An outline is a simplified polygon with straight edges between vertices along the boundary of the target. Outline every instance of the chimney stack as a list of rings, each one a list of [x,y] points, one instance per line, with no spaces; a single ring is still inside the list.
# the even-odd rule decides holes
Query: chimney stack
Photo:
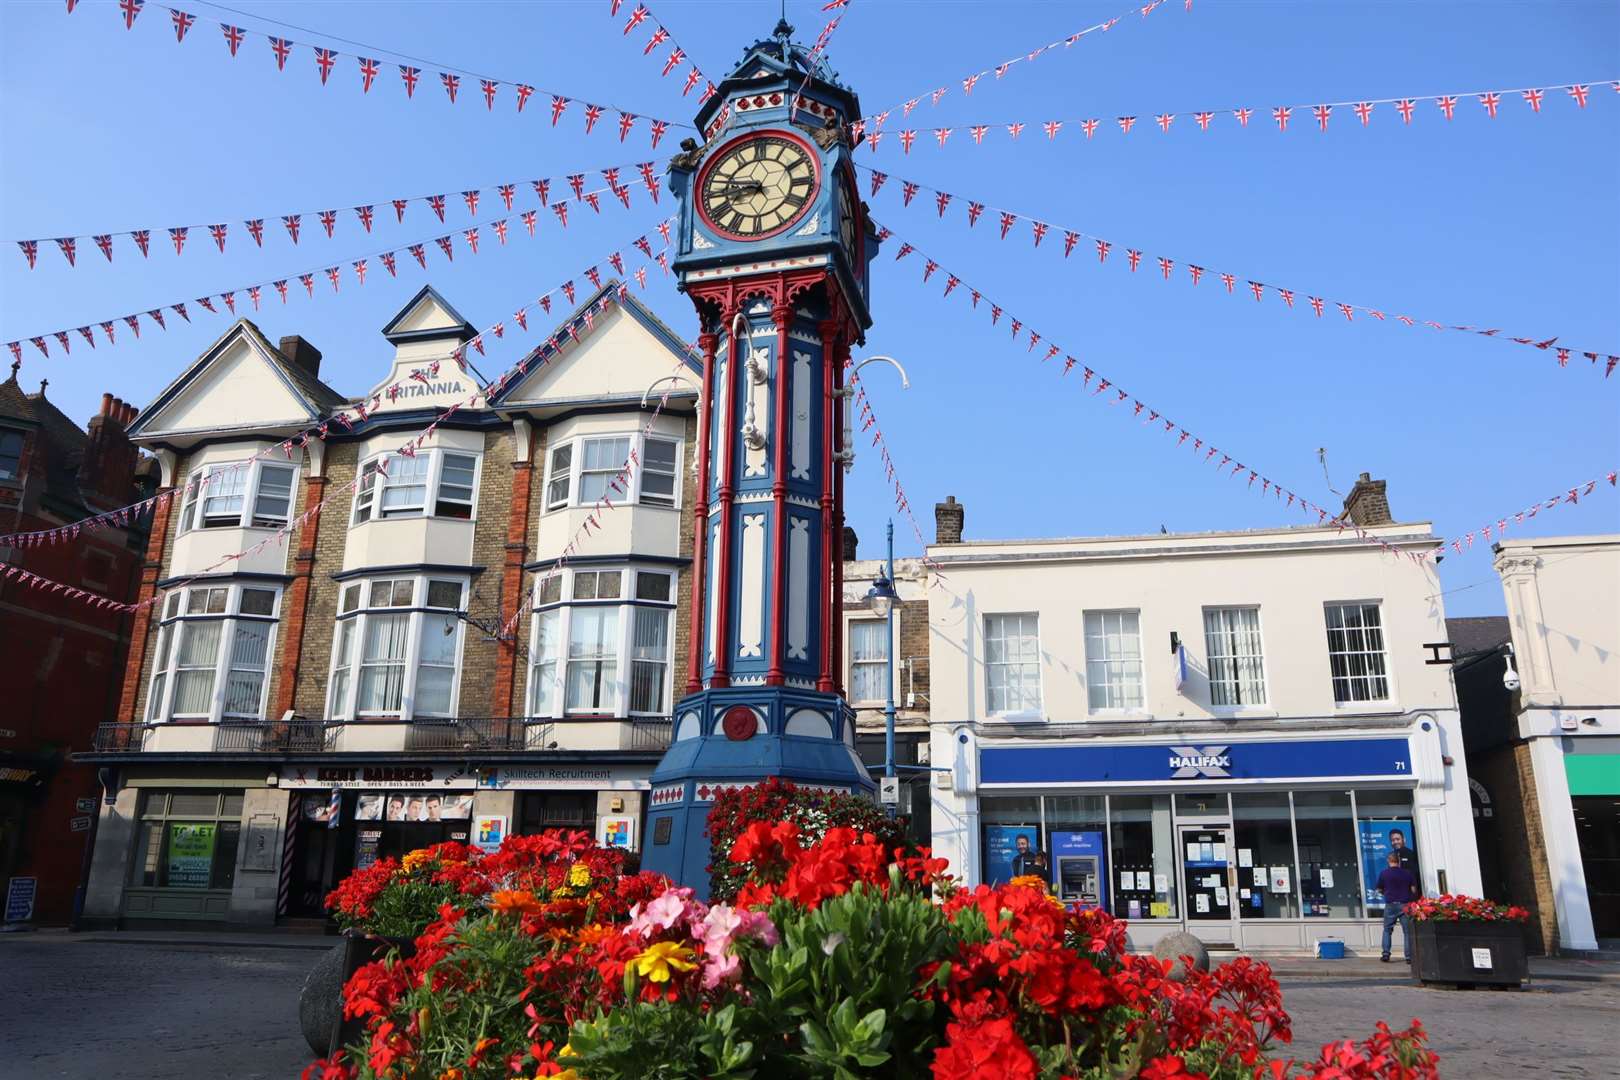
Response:
[[[133,407],[110,393],[103,393],[100,412],[89,421],[86,429],[87,439],[78,471],[81,488],[113,504],[127,502],[133,489],[134,470],[138,460],[138,452],[128,438],[125,429],[134,411]]]
[[[290,335],[281,338],[278,347],[285,358],[312,376],[318,379],[322,353],[299,335]]]
[[[1369,472],[1362,472],[1349,494],[1344,501],[1344,510],[1354,524],[1365,527],[1392,524],[1393,520],[1386,494],[1386,482],[1382,480],[1371,480]]]
[[[952,496],[947,496],[946,501],[935,505],[936,534],[935,544],[952,544],[961,543],[964,523],[964,507]]]
[[[842,530],[842,561],[851,562],[857,560],[858,536],[855,529],[845,524]]]

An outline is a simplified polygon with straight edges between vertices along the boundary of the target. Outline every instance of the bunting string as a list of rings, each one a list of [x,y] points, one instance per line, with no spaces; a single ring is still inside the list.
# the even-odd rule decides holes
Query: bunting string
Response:
[[[806,71],[799,88],[790,100],[790,120],[795,119],[801,104],[804,100],[803,95],[815,70],[819,59],[847,13],[851,0],[831,0],[821,8],[823,12],[835,11],[839,13],[827,22],[819,33],[807,57],[805,65]]]
[[[1371,127],[1375,116],[1392,124],[1398,116],[1406,129],[1411,127],[1415,116],[1441,116],[1449,123],[1459,112],[1477,108],[1490,120],[1507,108],[1526,110],[1533,116],[1542,116],[1544,103],[1560,105],[1566,96],[1580,114],[1593,96],[1607,97],[1604,87],[1620,93],[1620,80],[1609,79],[1532,87],[1260,107],[1241,106],[1113,117],[1069,117],[1040,120],[961,123],[954,126],[886,131],[876,129],[871,123],[851,132],[852,139],[864,138],[868,149],[876,150],[886,134],[894,134],[905,155],[918,143],[944,148],[952,136],[960,133],[977,148],[991,135],[993,146],[1004,133],[1008,142],[1016,142],[1027,129],[1034,139],[1041,133],[1052,143],[1065,131],[1071,140],[1081,134],[1088,143],[1098,134],[1128,136],[1138,130],[1168,134],[1196,127],[1200,134],[1215,130],[1244,129],[1327,133],[1336,111],[1340,119],[1334,131],[1349,126]]]
[[[612,194],[628,207],[634,184],[643,184],[655,204],[660,201],[659,184],[663,170],[655,161],[618,164],[540,179],[514,180],[448,193],[390,197],[352,206],[273,214],[232,221],[164,227],[128,229],[64,237],[13,241],[31,270],[37,266],[40,251],[54,244],[69,267],[77,267],[77,258],[95,248],[111,263],[114,256],[114,241],[128,239],[143,258],[149,258],[154,245],[159,251],[172,247],[178,257],[185,250],[213,246],[223,255],[234,224],[237,237],[245,236],[261,249],[266,237],[284,233],[295,247],[303,236],[323,232],[330,240],[341,222],[350,229],[349,214],[367,235],[376,221],[391,209],[401,224],[410,205],[419,203],[435,214],[441,224],[447,221],[446,212],[465,206],[469,221],[476,221],[480,205],[491,209],[498,204],[510,214],[520,201],[527,205],[531,190],[540,207],[549,208],[553,187],[560,194],[569,189],[583,199],[585,183],[600,173]]]
[[[542,366],[557,354],[556,348],[547,352],[544,346],[529,351],[519,363],[510,368],[497,380],[475,391],[464,400],[452,403],[422,431],[398,449],[387,453],[379,460],[379,470],[386,472],[388,463],[399,458],[413,457],[441,424],[463,408],[475,407],[497,387],[526,374],[537,361]],[[175,582],[167,591],[184,587],[216,571],[260,552],[272,545],[281,545],[293,530],[302,527],[330,501],[350,496],[362,477],[357,471],[357,475],[308,506],[298,515],[247,549],[225,555],[207,566]],[[158,603],[161,597],[157,594],[143,601],[124,603],[34,574],[14,564],[5,564],[3,578],[18,580],[29,586],[83,601],[99,608],[127,613],[135,612]],[[582,321],[587,324],[614,302],[627,294],[627,286],[621,283],[620,288],[596,299],[583,311],[570,318],[567,329],[572,333]],[[172,490],[156,498],[166,502],[175,495]]]
[[[882,463],[887,485],[892,488],[896,509],[904,515],[922,551],[921,562],[933,572],[935,582],[943,582],[945,575],[939,563],[927,555],[928,542],[914,514],[911,503],[899,478],[897,468],[878,420],[872,402],[855,370],[853,358],[847,359],[845,365],[849,372],[849,386],[855,390],[854,405],[862,432],[870,432],[873,447],[877,450]]]
[[[425,271],[430,245],[437,248],[448,261],[453,261],[457,235],[472,255],[478,255],[483,227],[504,247],[510,234],[537,236],[540,210],[530,209],[512,217],[497,218],[486,223],[387,249],[350,257],[324,267],[205,295],[190,301],[203,311],[218,314],[215,299],[232,315],[236,313],[236,296],[243,293],[258,311],[266,287],[272,288],[285,304],[294,279],[312,300],[318,279],[326,279],[335,293],[339,291],[345,263],[349,266],[362,287],[372,259],[380,263],[391,277],[397,276],[401,253],[409,256]],[[615,194],[627,209],[631,205],[629,184],[613,188],[605,187],[552,198],[550,208],[562,228],[568,227],[569,207],[584,204],[600,215],[606,192]],[[96,345],[91,323],[77,328],[58,330],[26,338],[43,356],[50,357],[46,337],[54,337],[64,354],[71,354],[71,333],[80,335],[94,349]],[[109,345],[116,345],[117,324],[122,323],[138,338],[143,314],[139,312],[97,322]],[[188,302],[174,302],[144,311],[147,321],[166,331],[165,307],[189,324]],[[20,362],[23,338],[6,342],[14,358]],[[668,232],[670,218],[658,225],[661,235]]]
[[[578,105],[588,135],[607,112],[615,113],[621,141],[640,120],[646,120],[656,139],[671,126],[690,129],[690,124],[644,116],[608,103],[591,102],[531,83],[505,79],[426,59],[201,0],[193,0],[193,6],[207,7],[232,15],[341,43],[363,51],[347,57],[328,47],[295,42],[286,38],[214,20],[172,8],[164,8],[177,43],[183,44],[194,29],[207,37],[216,32],[233,59],[245,48],[274,60],[279,71],[285,71],[290,60],[298,67],[306,62],[297,58],[307,49],[313,59],[308,69],[326,87],[340,66],[349,72],[334,76],[358,84],[366,96],[376,81],[392,82],[393,73],[384,73],[385,66],[397,66],[400,87],[411,102],[420,83],[433,81],[426,74],[435,74],[450,103],[481,100],[491,112],[504,89],[510,94],[520,115],[532,97],[548,98],[553,128],[571,105]],[[131,31],[147,5],[144,0],[116,0],[116,14]],[[70,15],[78,5],[77,0],[68,0],[67,11]],[[406,63],[383,65],[382,57]],[[466,93],[462,95],[463,80],[467,80]],[[265,43],[262,49],[255,42],[261,38]]]
[[[1477,536],[1482,542],[1489,543],[1505,535],[1511,525],[1520,525],[1542,513],[1568,505],[1577,505],[1581,499],[1593,494],[1601,483],[1607,483],[1612,490],[1617,485],[1617,470],[1610,470],[1602,476],[1562,490],[1548,498],[1532,504],[1522,510],[1500,517],[1477,528],[1424,555],[1424,560],[1436,561],[1447,545],[1458,555],[1474,545]]]
[[[897,181],[903,209],[929,204],[941,219],[953,204],[961,208],[964,216],[952,218],[971,230],[988,213],[1003,242],[1020,222],[1027,222],[1034,250],[1050,235],[1054,239],[1048,250],[1057,249],[1059,234],[1064,259],[1071,257],[1083,241],[1096,252],[1098,263],[1124,265],[1132,275],[1145,268],[1145,275],[1166,282],[1183,278],[1195,289],[1208,278],[1210,286],[1230,296],[1249,296],[1263,304],[1269,292],[1287,309],[1307,308],[1320,320],[1333,310],[1352,322],[1358,314],[1378,323],[1469,334],[1533,347],[1553,357],[1558,367],[1567,368],[1573,355],[1581,355],[1608,378],[1620,363],[1620,356],[1559,344],[1560,336],[1534,337],[1505,335],[1500,327],[1448,324],[1398,313],[1393,309],[1329,300],[1305,291],[1264,283],[1233,272],[1214,270],[1203,264],[1154,255],[1078,230],[978,201],[861,165],[870,175],[872,198],[892,179]]]
[[[409,381],[427,382],[436,377],[442,360],[464,363],[469,344],[483,355],[485,338],[504,339],[506,319],[487,327],[471,340],[437,358],[424,358],[422,367],[413,369],[404,377],[378,388],[362,404],[347,406],[298,434],[210,475],[208,484],[258,460],[281,456],[291,461],[294,450],[301,450],[312,440],[325,440],[333,431],[349,431],[385,400],[394,401]],[[105,528],[126,527],[172,498],[177,489],[188,495],[198,480],[191,480],[183,487],[52,529],[0,535],[0,545],[27,549],[74,541],[83,533]],[[549,316],[554,298],[560,295],[575,304],[576,288],[573,278],[555,286],[515,311],[510,320],[522,333],[529,330],[529,316],[537,309]],[[594,316],[588,311],[572,318],[537,347],[535,354],[543,363],[559,351],[566,339],[576,338],[581,323],[589,330]],[[668,274],[668,246],[654,253],[645,233],[634,241],[633,247],[648,260],[631,271],[640,288],[645,292],[649,266],[655,263]],[[617,249],[604,260],[619,273],[626,263]],[[594,282],[600,282],[600,263],[593,264],[582,276]],[[505,384],[497,379],[485,392],[498,392]],[[654,228],[664,229],[675,219],[669,218]]]
[[[715,93],[715,86],[679,44],[664,24],[656,18],[645,3],[637,3],[634,10],[630,12],[621,36],[628,38],[631,33],[645,25],[648,35],[641,55],[650,56],[666,44],[670,46],[669,52],[662,56],[660,78],[666,78],[678,68],[687,65],[681,96],[686,97],[700,82],[706,85],[699,98],[701,104]],[[610,8],[609,17],[615,20],[618,16],[625,0],[609,0]]]
[[[1012,57],[992,67],[968,74],[959,80],[964,96],[970,97],[979,82],[988,75],[999,81],[1021,63],[1032,63],[1048,52],[1071,48],[1087,35],[1106,33],[1130,15],[1139,14],[1143,20],[1169,0],[1152,0],[1145,4],[1131,7],[1101,22],[1093,24],[1067,36],[1040,46],[1024,54]],[[950,90],[951,83],[935,88],[853,122],[852,138],[857,141],[866,129],[881,129],[895,110],[900,110],[903,119],[908,118],[916,107],[926,101],[930,107],[937,106]],[[1191,12],[1193,0],[1184,0],[1183,10]]]

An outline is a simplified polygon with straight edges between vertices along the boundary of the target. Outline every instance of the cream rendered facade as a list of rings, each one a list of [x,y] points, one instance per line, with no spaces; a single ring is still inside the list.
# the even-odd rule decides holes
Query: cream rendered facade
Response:
[[[1494,545],[1494,565],[1502,579],[1519,682],[1516,735],[1528,746],[1561,950],[1597,950],[1600,937],[1614,937],[1614,872],[1583,857],[1583,847],[1600,848],[1583,830],[1604,829],[1613,818],[1612,806],[1620,797],[1620,534],[1504,540]],[[1609,924],[1602,934],[1594,917],[1599,892],[1607,893]],[[1587,799],[1606,812],[1600,816],[1577,813]]]
[[[1064,843],[1076,853],[1067,870],[1097,872],[1096,900],[1128,919],[1137,948],[1184,927],[1213,944],[1256,950],[1308,948],[1316,938],[1335,936],[1360,953],[1377,945],[1376,896],[1349,885],[1393,830],[1416,849],[1424,891],[1478,892],[1479,873],[1457,707],[1447,667],[1430,665],[1427,644],[1447,640],[1433,575],[1333,527],[1078,539],[963,542],[929,547],[941,573],[930,590],[933,843],[970,884],[1007,873],[1017,833],[1045,850],[1049,873],[1060,875]],[[1425,523],[1367,526],[1366,530],[1400,551],[1426,552],[1438,544]]]
[[[149,616],[137,624],[118,722],[104,726],[91,759],[107,779],[84,910],[91,924],[222,921],[254,926],[322,914],[321,898],[347,871],[378,857],[472,834],[475,821],[499,821],[499,834],[548,827],[584,828],[639,849],[647,779],[670,738],[670,711],[685,665],[695,371],[679,338],[615,283],[606,283],[550,332],[488,342],[490,360],[513,364],[541,341],[525,371],[497,385],[453,356],[476,332],[436,291],[424,287],[383,330],[392,352],[373,388],[346,398],[319,380],[320,354],[297,337],[274,344],[241,319],[136,418],[132,438],[158,456],[169,501],[154,528],[142,586]],[[560,473],[566,499],[547,498]]]

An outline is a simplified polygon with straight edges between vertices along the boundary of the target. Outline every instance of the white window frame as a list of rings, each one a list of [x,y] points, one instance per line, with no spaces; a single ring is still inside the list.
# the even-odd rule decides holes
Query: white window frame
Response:
[[[566,568],[558,573],[541,572],[531,586],[534,612],[531,619],[524,715],[537,719],[556,719],[605,717],[621,719],[671,716],[673,711],[675,667],[675,616],[680,572],[672,566],[649,566],[631,562]],[[567,702],[568,650],[576,610],[604,607],[615,611],[617,623],[611,656],[615,666],[612,710],[570,709]],[[634,649],[636,612],[649,609],[664,611],[667,619],[663,685],[661,689],[662,708],[651,711],[631,709],[634,665],[638,662]],[[620,573],[620,596],[605,600],[573,599],[575,575],[596,574],[604,572]],[[668,578],[668,601],[638,598],[637,591],[641,574]],[[555,626],[549,641],[553,652],[542,656],[540,649],[540,626],[544,619]],[[542,691],[540,665],[551,665],[549,704],[541,708]],[[563,579],[556,599],[541,600],[546,581]],[[640,663],[656,662],[642,657]]]
[[[1270,710],[1271,685],[1267,666],[1263,616],[1259,604],[1228,604],[1207,606],[1202,609],[1211,710],[1217,712],[1248,712],[1252,710]],[[1231,613],[1252,612],[1255,624],[1254,631],[1258,652],[1251,654],[1234,651],[1230,653],[1218,652],[1216,641],[1211,638],[1209,619],[1214,614],[1228,620]],[[1245,660],[1252,661],[1257,669],[1261,698],[1251,701],[1217,702],[1215,667],[1218,659],[1231,662],[1235,689],[1241,698],[1242,680],[1238,673],[1238,663]],[[1228,635],[1234,634],[1234,630],[1223,627],[1221,633]]]
[[[444,720],[458,715],[465,643],[465,620],[458,616],[466,612],[471,590],[471,580],[466,574],[417,572],[413,573],[384,573],[346,580],[339,584],[339,603],[330,662],[326,713],[334,721],[398,723],[421,719]],[[404,615],[407,625],[399,710],[359,712],[359,696],[364,668],[366,635],[370,621]],[[421,672],[423,635],[430,621],[446,615],[455,615],[454,665],[449,694],[449,709],[444,713],[422,714],[417,708],[417,688]],[[409,605],[372,604],[372,584],[383,581],[413,583]],[[428,589],[432,582],[448,582],[460,586],[458,608],[428,607]],[[354,630],[345,630],[345,624],[353,624]],[[348,654],[345,661],[345,640]]]
[[[661,433],[642,434],[638,432],[598,432],[576,436],[550,444],[545,452],[545,474],[542,486],[542,514],[575,508],[594,506],[596,501],[583,499],[580,492],[586,444],[593,441],[628,439],[630,450],[635,456],[626,491],[620,493],[606,492],[614,505],[637,505],[660,509],[682,509],[682,486],[685,439]],[[644,475],[646,471],[646,446],[649,441],[672,443],[675,447],[674,486],[671,502],[648,501],[643,492]],[[569,452],[569,465],[565,475],[559,475],[555,467],[555,453],[565,447]],[[554,499],[551,492],[553,480],[566,481],[566,495]],[[654,500],[661,500],[663,496],[653,496]],[[597,474],[603,470],[590,470]]]
[[[981,630],[985,637],[984,665],[986,713],[990,716],[1002,719],[1038,719],[1043,715],[1044,703],[1043,668],[1039,612],[994,612],[984,614]],[[1034,661],[1024,658],[1017,661],[993,661],[990,654],[991,620],[1029,619],[1034,621]],[[1022,666],[1032,662],[1035,667],[1035,692],[1032,706],[1027,700],[1022,701],[1020,708],[998,710],[992,705],[992,668]]]
[[[351,502],[350,528],[377,521],[388,521],[426,517],[457,521],[476,521],[478,496],[482,477],[483,456],[481,452],[451,447],[437,447],[418,451],[411,457],[402,456],[397,450],[372,455],[360,463],[360,479],[356,482]],[[466,517],[438,513],[439,503],[443,500],[444,468],[447,454],[473,459],[472,497]],[[382,509],[383,496],[401,467],[413,459],[427,464],[422,503],[417,507],[384,515]],[[363,482],[368,470],[378,478],[368,486]],[[387,459],[386,471],[378,473],[377,464]],[[450,501],[462,505],[459,499]]]
[[[190,471],[182,500],[179,534],[212,529],[230,528],[281,529],[291,521],[298,499],[298,485],[301,469],[297,463],[254,458],[222,462],[211,462]],[[208,523],[205,519],[206,500],[210,497],[207,489],[210,478],[236,472],[243,473],[242,505],[234,520],[225,520]],[[265,524],[257,524],[257,506],[265,470],[291,471],[286,515]]]
[[[1337,709],[1354,711],[1370,706],[1387,706],[1397,700],[1394,674],[1391,662],[1388,635],[1389,628],[1383,619],[1382,602],[1378,599],[1327,601],[1323,605],[1324,629],[1327,640],[1327,658],[1329,681],[1329,692]],[[1356,656],[1378,656],[1381,661],[1385,694],[1381,697],[1353,698],[1341,700],[1338,696],[1333,668],[1333,659],[1335,655]],[[1379,623],[1378,628],[1379,646],[1377,650],[1360,650],[1335,653],[1333,646],[1333,631],[1328,622],[1329,611],[1335,608],[1355,608],[1362,612],[1369,608],[1377,612]],[[1346,680],[1371,679],[1378,676],[1364,675],[1347,675]]]
[[[883,669],[877,680],[880,689],[888,682],[890,672],[889,665],[890,658],[894,653],[898,631],[898,615],[892,620],[858,616],[846,617],[846,685],[850,691],[849,702],[853,705],[882,706],[886,704],[886,695],[875,698],[856,698],[853,693],[857,683],[855,675],[858,666],[877,666]],[[867,627],[878,626],[884,629],[878,636],[885,644],[884,656],[879,660],[857,661],[855,654],[855,630],[857,626]],[[895,670],[898,677],[898,665]]]
[[[283,587],[275,582],[206,580],[168,591],[159,609],[160,615],[148,684],[145,718],[146,723],[250,723],[263,721],[274,664]],[[184,635],[203,623],[222,623],[213,663],[213,681],[208,711],[175,715],[173,698],[180,671],[178,660]],[[254,715],[224,714],[238,624],[244,621],[269,625],[258,705]],[[223,611],[215,613],[187,611],[191,592],[206,594],[214,589],[226,592]],[[273,593],[271,615],[244,614],[240,611],[243,590]],[[200,666],[186,670],[206,670]]]
[[[1088,609],[1082,612],[1081,632],[1087,709],[1090,715],[1125,716],[1143,715],[1148,712],[1147,698],[1148,670],[1146,651],[1143,644],[1141,609],[1130,608]],[[1135,704],[1115,704],[1093,705],[1091,697],[1093,687],[1092,664],[1128,664],[1134,660],[1139,670],[1137,688],[1139,701]],[[1135,616],[1137,653],[1136,657],[1093,656],[1092,643],[1093,637],[1086,623],[1094,616],[1105,621],[1108,616],[1122,617]],[[1102,637],[1105,642],[1109,631],[1104,624]],[[1105,680],[1104,687],[1111,687],[1115,685],[1111,680]]]

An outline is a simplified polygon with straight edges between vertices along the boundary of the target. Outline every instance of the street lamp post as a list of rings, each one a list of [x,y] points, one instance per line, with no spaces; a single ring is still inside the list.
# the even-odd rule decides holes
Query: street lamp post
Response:
[[[887,668],[886,685],[884,778],[891,780],[896,777],[895,742],[896,707],[895,703],[894,610],[897,594],[894,583],[893,538],[893,524],[891,518],[886,524],[886,540],[887,550],[885,567],[868,591],[867,600],[872,610],[885,620]],[[897,813],[897,805],[892,803],[886,806],[887,813],[892,817]]]

